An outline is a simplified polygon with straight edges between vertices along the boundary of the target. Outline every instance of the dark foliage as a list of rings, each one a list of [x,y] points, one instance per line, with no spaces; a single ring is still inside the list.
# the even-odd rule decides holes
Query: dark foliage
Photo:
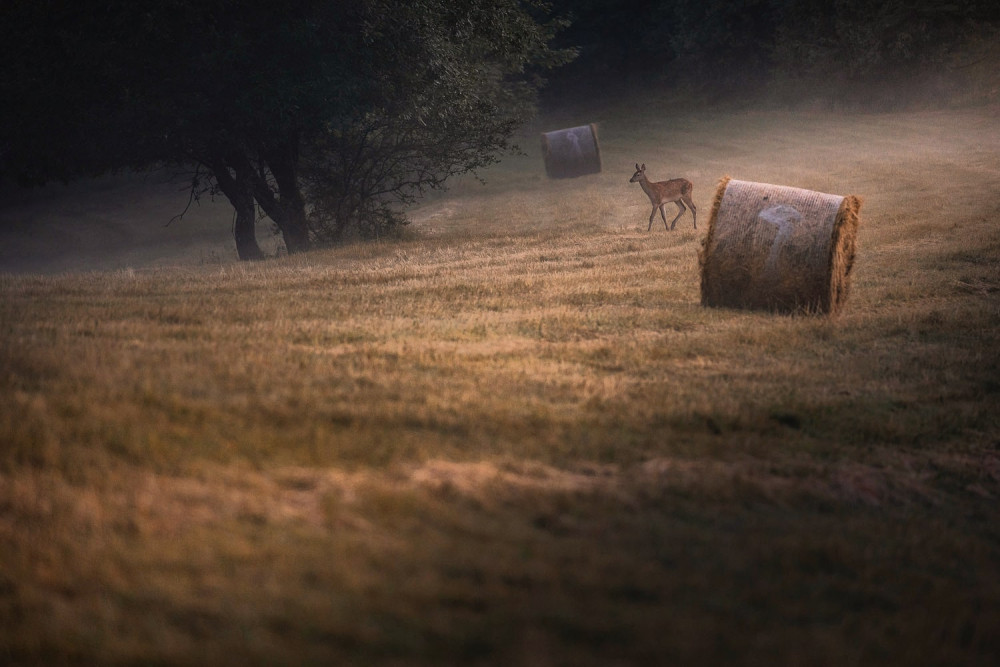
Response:
[[[785,0],[779,3],[781,23],[771,50],[776,64],[793,73],[843,77],[853,81],[870,80],[882,81],[915,68],[945,62],[950,54],[966,40],[995,37],[1000,26],[1000,4],[982,0],[961,0],[945,3],[928,0],[838,0],[832,3],[815,0]]]
[[[923,0],[637,0],[555,0],[556,9],[572,19],[570,27],[559,37],[559,43],[580,45],[580,57],[557,75],[552,89],[557,96],[575,89],[603,90],[610,84],[622,83],[631,87],[671,82],[712,91],[741,92],[777,78],[808,78],[821,81],[884,82],[918,69],[945,66],[963,44],[995,42],[1000,33],[1000,4],[990,0],[957,0],[946,3]]]
[[[553,52],[546,46],[556,25],[542,26],[515,2],[426,0],[418,3],[398,3],[391,0],[371,0],[360,33],[373,47],[357,49],[367,54],[342,78],[346,85],[356,87],[355,100],[343,113],[331,114],[305,144],[303,181],[313,207],[310,212],[311,227],[322,241],[336,241],[352,231],[374,237],[400,224],[400,206],[410,203],[430,189],[441,188],[450,176],[475,171],[495,162],[498,155],[510,149],[511,133],[533,112],[535,92],[541,82],[538,71],[567,61],[572,51]]]
[[[490,164],[532,107],[540,71],[566,61],[573,53],[548,49],[557,24],[546,21],[546,7],[531,0],[418,0],[402,4],[385,0],[289,0],[278,4],[227,0],[84,0],[69,4],[54,0],[16,0],[6,5],[0,29],[0,59],[9,64],[0,75],[0,97],[8,101],[0,111],[0,177],[32,183],[166,163],[198,166],[191,181],[195,195],[221,191],[236,208],[236,239],[241,258],[261,256],[252,232],[258,208],[278,226],[290,253],[342,237],[347,230],[378,233],[402,221],[397,208],[453,176]]]

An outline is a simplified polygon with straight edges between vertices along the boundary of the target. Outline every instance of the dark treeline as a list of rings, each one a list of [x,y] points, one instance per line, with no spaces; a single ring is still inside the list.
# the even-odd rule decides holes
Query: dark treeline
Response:
[[[40,184],[118,171],[163,168],[190,170],[191,198],[220,195],[234,204],[234,237],[240,258],[260,258],[255,222],[265,216],[275,224],[290,252],[393,232],[405,223],[405,208],[458,174],[476,173],[512,149],[513,134],[536,110],[538,100],[565,105],[618,92],[629,95],[649,89],[746,96],[821,84],[825,94],[885,104],[907,103],[900,82],[925,99],[946,98],[962,79],[996,99],[1000,45],[1000,3],[992,0],[494,0],[297,0],[280,3],[250,3],[232,0],[6,0],[0,28],[0,183]]]
[[[234,238],[240,258],[261,259],[255,221],[266,216],[276,226],[289,253],[393,232],[405,223],[404,208],[459,174],[475,173],[511,150],[512,133],[534,112],[540,74],[571,59],[573,50],[549,48],[553,36],[563,23],[549,18],[548,7],[534,0],[357,0],[288,0],[283,3],[206,0],[7,0],[0,18],[0,183],[35,185],[127,170],[168,169],[189,173],[191,198],[223,196],[234,206]]]
[[[1000,40],[1000,4],[993,0],[676,0],[554,0],[557,11],[571,18],[571,26],[559,36],[561,42],[580,49],[576,61],[558,73],[552,83],[552,94],[560,95],[574,88],[599,89],[614,83],[630,87],[659,83],[679,84],[708,92],[742,92],[765,85],[818,82],[840,92],[922,74],[955,70],[988,56]]]

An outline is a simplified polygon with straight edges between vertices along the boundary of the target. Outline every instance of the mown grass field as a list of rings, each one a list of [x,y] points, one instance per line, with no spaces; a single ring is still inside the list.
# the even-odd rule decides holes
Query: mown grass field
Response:
[[[605,172],[558,183],[545,179],[531,132],[523,142],[527,153],[419,208],[405,237],[248,265],[211,255],[186,264],[51,275],[0,273],[0,662],[15,664],[437,664],[488,665],[805,664],[996,664],[1000,648],[1000,118],[990,109],[859,115],[776,112],[701,112],[629,107],[595,112],[592,118],[550,118],[549,128],[600,121]],[[852,292],[843,313],[833,319],[701,308],[696,256],[717,179],[723,175],[865,197]],[[645,162],[654,181],[682,175],[694,181],[700,228],[685,215],[674,232],[646,231],[648,201],[628,179],[635,161]]]

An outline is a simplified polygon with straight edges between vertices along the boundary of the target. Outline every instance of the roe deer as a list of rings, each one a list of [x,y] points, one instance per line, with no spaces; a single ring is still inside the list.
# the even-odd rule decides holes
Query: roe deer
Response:
[[[693,187],[691,182],[682,178],[678,178],[660,182],[650,182],[645,173],[646,165],[640,166],[637,162],[635,174],[630,178],[630,183],[638,182],[651,201],[653,209],[650,215],[648,231],[650,231],[658,208],[668,232],[673,230],[676,223],[686,210],[684,204],[690,207],[694,220],[694,228],[697,229],[696,217],[697,213],[696,207],[691,198]],[[680,210],[668,227],[664,211],[664,204],[674,202]]]

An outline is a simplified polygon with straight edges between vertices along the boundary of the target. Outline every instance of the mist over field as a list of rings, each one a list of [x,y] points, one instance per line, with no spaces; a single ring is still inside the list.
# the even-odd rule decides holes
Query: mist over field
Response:
[[[708,105],[695,109],[677,101],[667,90],[658,95],[638,93],[621,103],[562,108],[536,119],[516,137],[521,154],[505,156],[500,165],[481,173],[484,184],[470,176],[453,179],[445,192],[432,195],[408,211],[412,223],[401,238],[414,239],[447,233],[474,234],[476,228],[508,229],[515,234],[525,222],[537,231],[574,220],[585,226],[640,230],[648,217],[648,203],[639,186],[627,183],[635,162],[648,162],[652,181],[684,176],[696,183],[695,200],[705,230],[717,181],[724,175],[839,194],[862,194],[871,205],[880,205],[876,193],[919,181],[915,201],[926,204],[947,197],[956,208],[994,195],[966,173],[977,168],[976,156],[991,149],[997,133],[997,105],[882,112],[831,110],[829,100],[794,107],[769,103]],[[188,207],[188,186],[176,173],[166,170],[106,177],[27,190],[8,188],[0,215],[0,267],[9,273],[42,273],[224,264],[235,260],[231,207],[222,196],[204,197]],[[539,144],[539,133],[596,121],[604,165],[602,174],[561,181],[547,179]],[[264,217],[257,223],[257,236],[269,256],[281,256],[285,251],[272,223]],[[691,214],[686,214],[677,225],[688,227]],[[530,216],[528,210],[547,211],[548,215]]]
[[[580,45],[579,57],[542,94],[539,113],[515,131],[520,152],[436,191],[405,209],[410,223],[369,240],[359,234],[307,251],[288,252],[281,229],[266,216],[255,223],[263,261],[238,260],[233,206],[222,193],[188,205],[190,177],[174,169],[130,171],[26,190],[3,184],[0,207],[0,662],[14,664],[218,664],[525,665],[770,664],[994,665],[1000,656],[1000,122],[994,48],[981,41],[943,53],[890,2],[871,24],[910,37],[850,61],[857,76],[822,76],[842,52],[815,53],[807,28],[761,22],[724,40],[693,2],[650,2],[665,39],[635,41],[641,67],[624,48],[638,18],[597,0],[577,3],[574,25],[557,39]],[[699,259],[717,186],[722,176],[864,198],[850,293],[836,316],[702,307]],[[601,173],[559,180],[546,177],[540,133],[592,123],[598,128]],[[687,212],[667,231],[631,175],[644,162],[650,180],[691,180],[698,225]],[[744,64],[736,76],[712,67],[718,56],[684,35],[701,21],[697,34]],[[765,79],[762,72],[782,58],[808,60],[809,72]],[[738,18],[807,5],[763,0],[730,10]],[[836,15],[854,46],[876,37],[852,33],[853,18]],[[886,77],[879,66],[901,58],[907,76]],[[964,4],[970,15],[989,15],[988,5]],[[712,86],[676,75],[685,68]]]
[[[232,238],[232,206],[222,198],[204,198],[185,212],[189,197],[188,185],[169,171],[107,176],[64,185],[56,184],[28,190],[9,188],[4,191],[5,204],[0,212],[0,266],[4,272],[53,274],[51,273],[193,265],[235,260],[235,248]],[[275,256],[277,251],[270,225],[261,220],[259,235],[263,243],[271,239],[268,249]]]

